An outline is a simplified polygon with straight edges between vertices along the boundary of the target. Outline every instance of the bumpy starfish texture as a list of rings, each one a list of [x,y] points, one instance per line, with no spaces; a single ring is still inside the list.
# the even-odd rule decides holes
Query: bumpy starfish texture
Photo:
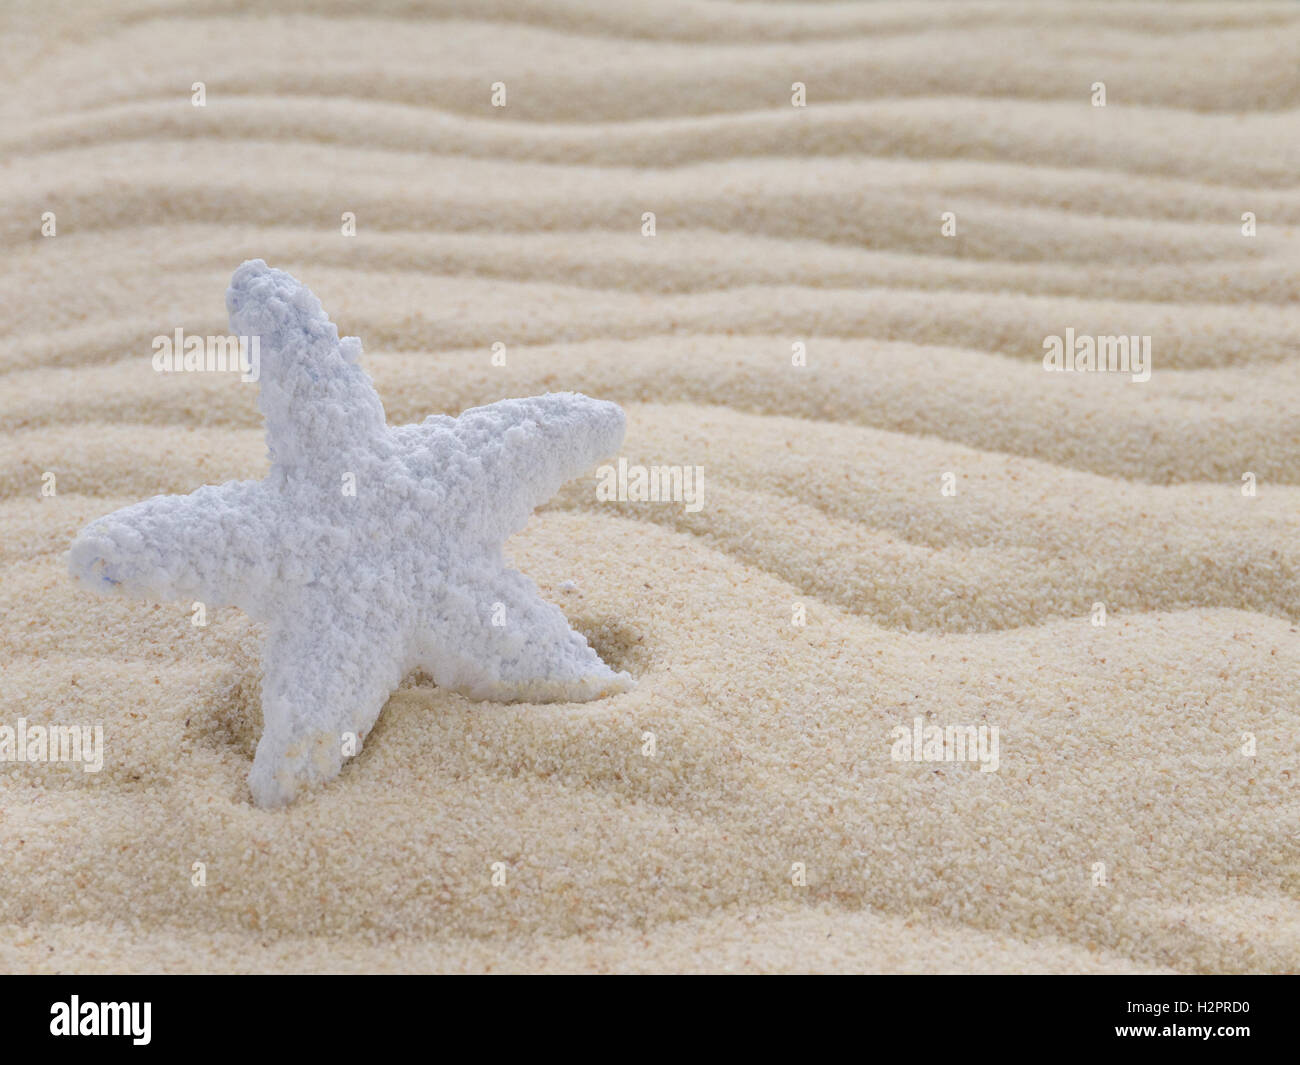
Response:
[[[507,701],[585,701],[631,688],[631,676],[610,669],[529,579],[505,565],[502,546],[560,486],[618,450],[626,422],[619,406],[571,392],[513,399],[402,427],[387,427],[381,402],[359,361],[362,346],[355,337],[340,338],[316,297],[290,275],[255,259],[236,270],[226,297],[233,334],[261,339],[259,406],[264,416],[272,470],[266,479],[203,487],[187,496],[159,496],[100,518],[86,527],[70,547],[69,564],[74,576],[102,591],[154,599],[237,606],[269,627],[263,660],[263,729],[248,784],[262,807],[287,803],[309,786],[337,776],[349,734],[359,744],[406,673],[422,667],[437,684],[476,699]]]

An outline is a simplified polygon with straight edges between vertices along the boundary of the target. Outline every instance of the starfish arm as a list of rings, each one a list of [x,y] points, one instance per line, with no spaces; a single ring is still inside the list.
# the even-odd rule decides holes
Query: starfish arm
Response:
[[[383,406],[367,373],[358,365],[362,346],[356,337],[341,338],[315,295],[288,273],[268,267],[261,259],[242,264],[234,273],[226,297],[232,333],[248,339],[252,351],[255,337],[259,363],[254,370],[259,383],[258,405],[265,418],[267,443],[274,472],[307,476],[320,469],[325,477],[337,478],[336,463],[330,464],[328,458],[342,449],[381,445],[386,433]]]
[[[188,495],[160,495],[109,514],[89,524],[72,543],[67,560],[74,576],[97,591],[162,601],[197,599],[212,607],[236,605],[249,609],[264,593],[273,576],[267,545],[276,523],[278,508],[260,482],[245,481],[205,486]]]
[[[603,662],[581,634],[571,628],[562,610],[543,599],[534,582],[512,569],[483,567],[483,571],[463,575],[428,606],[414,653],[417,661],[439,685],[480,700],[545,702],[560,701],[586,701],[631,689],[635,683],[628,673],[614,671]]]
[[[267,807],[289,803],[306,789],[339,775],[345,756],[356,752],[408,668],[397,612],[360,594],[340,594],[313,584],[295,590],[283,599],[276,617],[271,622],[264,651],[262,694],[263,729],[248,782],[257,805]]]
[[[478,462],[473,504],[480,527],[493,531],[499,543],[525,526],[534,508],[550,499],[565,483],[587,471],[601,459],[613,456],[621,445],[625,430],[625,415],[618,405],[576,393],[555,393],[531,398],[511,399],[465,411],[456,420],[456,435]]]

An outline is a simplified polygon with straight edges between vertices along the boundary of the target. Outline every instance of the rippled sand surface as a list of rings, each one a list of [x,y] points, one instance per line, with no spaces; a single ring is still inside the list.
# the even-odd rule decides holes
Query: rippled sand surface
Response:
[[[0,762],[0,968],[17,971],[404,970],[1295,971],[1300,962],[1300,8],[1290,3],[296,3],[266,17],[245,2],[7,3],[0,22],[0,627],[0,724],[103,724],[104,768]],[[630,464],[704,467],[704,506],[597,501],[595,475],[570,484],[507,549],[612,664],[639,677],[635,692],[592,704],[475,704],[411,677],[336,783],[281,812],[255,809],[245,781],[260,728],[258,630],[235,610],[193,627],[189,605],[100,600],[73,586],[62,555],[84,522],[138,499],[267,470],[255,390],[230,376],[153,372],[155,335],[225,333],[224,290],[234,266],[257,256],[310,285],[363,356],[393,423],[544,390],[579,390],[626,407]],[[1044,371],[1043,338],[1066,333],[1152,337],[1152,379]],[[893,760],[894,729],[924,725],[998,727],[999,767]]]

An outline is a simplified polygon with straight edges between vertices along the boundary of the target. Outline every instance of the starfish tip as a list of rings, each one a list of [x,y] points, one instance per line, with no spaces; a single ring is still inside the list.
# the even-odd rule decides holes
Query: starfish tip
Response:
[[[123,568],[131,553],[130,546],[122,543],[120,532],[102,519],[86,527],[72,542],[66,556],[69,571],[76,581],[93,590],[106,593],[124,590],[127,575]]]
[[[239,336],[259,336],[273,347],[281,346],[295,335],[304,335],[311,339],[326,336],[337,340],[337,329],[329,319],[320,301],[308,288],[287,272],[267,265],[263,259],[245,261],[233,274],[225,297],[232,331]]]

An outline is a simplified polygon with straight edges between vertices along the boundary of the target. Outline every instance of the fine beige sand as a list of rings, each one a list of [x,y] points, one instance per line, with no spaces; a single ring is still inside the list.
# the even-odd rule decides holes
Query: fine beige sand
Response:
[[[328,0],[267,6],[228,0],[17,1],[0,11],[0,724],[103,725],[105,767],[0,762],[0,971],[1293,971],[1300,965],[1300,7],[1292,3],[857,3]],[[476,704],[410,677],[339,780],[282,811],[254,808],[245,782],[260,729],[259,629],[233,609],[192,626],[190,606],[100,599],[72,585],[63,555],[81,525],[136,499],[266,472],[255,390],[231,376],[153,372],[153,336],[225,333],[224,291],[233,268],[253,256],[292,271],[366,347],[365,363],[394,423],[545,390],[578,390],[625,406],[629,463],[704,467],[704,505],[596,501],[595,474],[570,484],[507,549],[612,665],[638,677],[635,692],[582,706]],[[1045,372],[1042,340],[1065,332],[1152,336],[1153,378]],[[998,726],[1000,767],[892,760],[892,729],[926,724]]]

